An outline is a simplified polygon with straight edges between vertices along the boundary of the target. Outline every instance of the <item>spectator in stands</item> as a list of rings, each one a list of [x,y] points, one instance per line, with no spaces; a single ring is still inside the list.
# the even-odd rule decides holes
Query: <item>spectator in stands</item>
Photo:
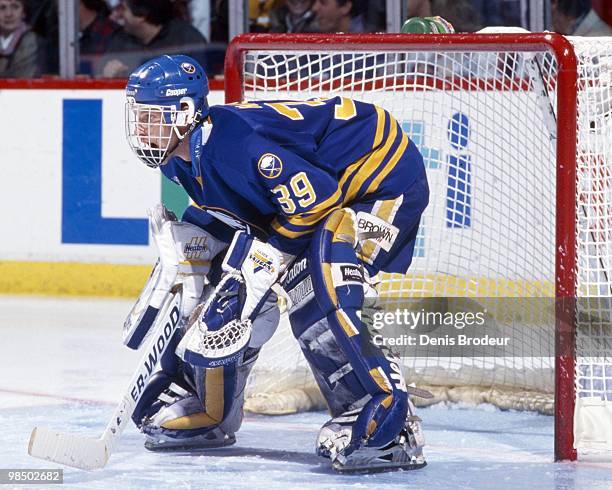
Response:
[[[270,25],[270,18],[269,14],[272,9],[281,4],[280,0],[249,0],[249,32],[268,32]]]
[[[427,17],[432,16],[431,7],[431,0],[406,0],[407,4],[407,18],[418,17]]]
[[[407,18],[416,17],[423,17],[440,16],[450,22],[454,27],[456,32],[474,32],[479,30],[483,27],[480,14],[472,4],[470,0],[408,0]]]
[[[109,49],[113,52],[109,60],[105,62],[102,71],[103,77],[122,77],[127,75],[146,60],[162,54],[168,54],[179,53],[188,55],[199,61],[202,65],[206,66],[206,55],[205,51],[207,40],[194,26],[184,19],[185,12],[185,3],[171,0],[124,0],[122,15],[123,27],[113,39]]]
[[[482,27],[495,26],[528,27],[521,22],[521,0],[471,0],[472,6],[479,12],[482,19]]]
[[[211,42],[210,29],[211,25],[211,0],[190,0],[187,5],[188,11],[188,16],[190,21],[203,36]]]
[[[552,0],[551,7],[553,30],[564,35],[583,36],[612,36],[612,27],[603,20],[592,7],[590,0]]]
[[[59,36],[58,15],[57,0],[27,0],[28,11],[27,22],[35,33],[42,39],[43,53],[41,56],[44,61],[44,66],[43,73],[48,74],[58,74],[59,70]]]
[[[91,74],[98,70],[95,69],[96,62],[100,57],[100,55],[108,52],[113,38],[120,29],[120,26],[109,18],[110,9],[105,0],[80,0],[79,5],[79,25],[80,29],[79,36],[80,62],[79,73],[84,74]]]
[[[316,21],[321,32],[365,32],[365,23],[363,14],[364,10],[361,2],[357,0],[315,0],[312,9],[316,17]]]
[[[366,2],[367,6],[364,13],[366,29],[367,32],[386,32],[387,28],[386,2],[371,2]]]
[[[286,0],[286,2],[272,9],[269,14],[270,20],[270,32],[294,33],[303,32],[313,32],[317,31],[314,25],[315,15],[311,8],[315,0]]]
[[[229,25],[228,0],[211,0],[211,42],[229,43]]]
[[[109,6],[110,11],[109,18],[114,22],[120,25],[124,24],[123,23],[123,10],[124,6],[123,4],[123,0],[106,0]]]
[[[41,72],[44,49],[40,37],[34,33],[26,22],[26,0],[0,0],[0,78],[30,78],[38,76]]]

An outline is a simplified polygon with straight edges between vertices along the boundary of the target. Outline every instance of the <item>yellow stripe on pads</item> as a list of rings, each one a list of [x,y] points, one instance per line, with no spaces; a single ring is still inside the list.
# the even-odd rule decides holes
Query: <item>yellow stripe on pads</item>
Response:
[[[390,224],[392,224],[398,209],[403,201],[403,196],[401,195],[395,199],[385,200],[380,200],[376,201],[370,214],[378,217]],[[359,259],[368,264],[373,264],[380,250],[380,243],[375,239],[367,239],[362,243],[361,248],[357,255]]]
[[[223,419],[224,403],[224,390],[223,367],[206,369],[205,382],[205,408],[206,412],[201,412],[194,414],[177,418],[163,423],[162,427],[175,430],[200,428],[212,426],[220,423]]]
[[[181,261],[180,260],[179,265],[184,265],[201,266],[210,267],[211,265],[211,261],[207,260],[187,260],[185,261]]]
[[[339,212],[335,212],[329,216],[324,226],[325,229],[333,234],[335,234],[341,223],[343,218],[343,214],[340,210]]]
[[[218,424],[220,421],[213,418],[206,413],[202,412],[173,419],[163,423],[161,427],[171,430],[184,430],[208,427]]]
[[[321,265],[322,273],[327,293],[332,303],[336,306],[338,305],[338,300],[333,281],[331,271],[331,264],[324,262]]]
[[[339,242],[348,243],[352,245],[356,243],[354,216],[349,211],[343,210],[337,210],[332,214],[331,214],[324,226],[326,230],[332,233],[332,242],[335,243]]]
[[[205,406],[207,413],[220,422],[223,418],[224,406],[224,368],[222,367],[207,369],[205,377]]]
[[[393,400],[393,395],[390,395],[386,397],[381,403],[382,406],[387,409],[390,407]]]
[[[384,372],[380,367],[370,369],[369,373],[371,377],[376,383],[380,389],[387,393],[392,393],[392,388]]]
[[[36,262],[14,261],[0,261],[0,294],[30,294],[56,296],[86,296],[135,298],[139,295],[151,272],[153,265],[100,264],[69,262]]]
[[[359,334],[359,332],[357,328],[343,310],[337,310],[335,314],[336,314],[336,318],[343,329],[347,337],[352,337]]]

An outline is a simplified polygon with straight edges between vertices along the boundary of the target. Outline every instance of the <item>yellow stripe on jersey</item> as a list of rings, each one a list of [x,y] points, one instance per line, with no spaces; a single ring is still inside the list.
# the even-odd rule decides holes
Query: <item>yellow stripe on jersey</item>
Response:
[[[369,153],[346,168],[338,182],[338,186],[335,192],[329,198],[314,206],[306,212],[296,215],[291,216],[288,218],[299,218],[300,222],[294,224],[302,225],[315,224],[322,218],[318,215],[323,212],[328,213],[336,209],[330,206],[335,204],[340,205],[342,196],[342,189],[344,185],[360,168],[363,163],[369,157]]]
[[[400,158],[403,154],[405,150],[408,145],[408,139],[406,135],[402,131],[402,138],[401,142],[399,146],[394,154],[385,166],[380,172],[374,179],[367,189],[365,193],[366,195],[371,193],[377,190],[379,185],[384,179],[395,167]]]
[[[386,118],[386,111],[377,106],[376,105],[377,119],[377,124],[375,136],[373,144],[371,149],[375,149],[381,144],[383,137]]]
[[[367,180],[376,172],[380,170],[380,173],[367,188],[366,195],[376,190],[384,178],[395,167],[408,143],[408,139],[401,130],[402,138],[400,145],[393,155],[381,170],[381,166],[398,137],[398,123],[383,109],[376,107],[377,119],[377,124],[372,147],[372,151],[350,165],[345,169],[338,183],[338,187],[332,195],[306,212],[285,217],[289,224],[305,228],[298,231],[291,230],[284,226],[275,218],[271,223],[271,227],[278,233],[288,238],[295,238],[312,233],[315,225],[335,210],[356,198],[359,191]],[[384,138],[387,119],[389,123],[389,132],[386,139]],[[343,188],[348,182],[348,190],[343,194]]]
[[[324,211],[330,211],[329,209],[332,204],[336,204],[341,197],[342,189],[344,185],[353,175],[357,170],[362,171],[361,165],[369,158],[372,153],[369,153],[348,166],[344,171],[338,183],[337,189],[330,197],[314,206],[307,212],[292,216],[290,218],[298,217],[302,222],[294,224],[303,225],[310,225],[315,224],[322,218],[318,214]],[[387,112],[376,106],[377,118],[377,124],[376,131],[372,147],[373,152],[381,143],[383,138]],[[305,219],[312,216],[315,219],[309,220]]]
[[[288,238],[296,238],[308,234],[312,233],[316,228],[310,228],[299,231],[294,231],[287,228],[280,224],[276,217],[271,223],[271,228],[281,235]]]
[[[391,125],[389,134],[384,144],[372,153],[365,162],[353,181],[350,184],[348,190],[344,196],[343,203],[349,202],[355,199],[359,191],[365,182],[381,165],[384,159],[395,142],[397,134],[398,126],[393,119],[390,119]]]

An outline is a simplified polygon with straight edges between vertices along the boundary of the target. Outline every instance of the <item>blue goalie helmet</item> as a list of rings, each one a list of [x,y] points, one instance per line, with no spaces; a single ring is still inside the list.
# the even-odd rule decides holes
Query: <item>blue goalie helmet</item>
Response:
[[[209,110],[206,98],[209,92],[207,78],[200,64],[192,58],[182,55],[164,55],[148,61],[135,70],[129,77],[126,89],[126,109],[125,114],[126,134],[129,145],[141,161],[155,169],[164,163],[169,153],[207,117]]]

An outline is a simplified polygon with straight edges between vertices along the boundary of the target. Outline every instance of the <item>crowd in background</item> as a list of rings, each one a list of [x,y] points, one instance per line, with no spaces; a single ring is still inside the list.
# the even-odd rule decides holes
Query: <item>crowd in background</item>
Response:
[[[96,77],[123,77],[144,61],[156,55],[166,53],[184,53],[196,58],[210,75],[222,74],[225,49],[229,39],[228,0],[78,0],[79,48],[79,73]],[[0,78],[26,78],[57,74],[59,69],[59,37],[57,0],[0,0]],[[379,0],[249,0],[248,25],[249,32],[384,32],[386,28],[386,2]],[[520,0],[406,0],[407,17],[442,16],[454,25],[456,32],[474,32],[486,26],[525,26],[525,13]],[[612,36],[610,13],[609,0],[551,0],[552,29],[565,35],[598,36]]]

